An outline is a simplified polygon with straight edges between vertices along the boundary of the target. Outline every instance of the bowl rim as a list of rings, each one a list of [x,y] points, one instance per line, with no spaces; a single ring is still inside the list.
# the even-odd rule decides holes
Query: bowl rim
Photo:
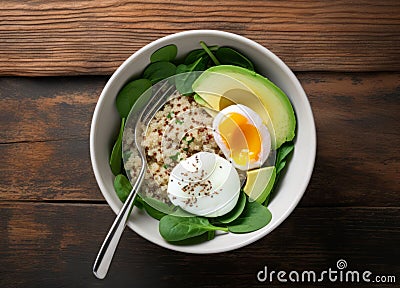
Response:
[[[243,36],[234,33],[218,30],[199,29],[179,32],[162,37],[142,47],[127,58],[115,71],[109,79],[101,92],[94,111],[90,128],[90,155],[92,167],[96,181],[104,198],[115,214],[119,213],[122,203],[115,203],[111,198],[105,186],[103,178],[96,157],[95,136],[97,132],[97,122],[104,99],[114,80],[120,76],[132,60],[145,51],[157,46],[161,43],[180,37],[190,36],[198,34],[203,34],[209,36],[215,36],[225,38],[240,42],[253,48],[268,56],[271,61],[275,62],[284,73],[292,82],[296,90],[301,96],[304,103],[307,114],[311,116],[311,123],[309,139],[311,151],[311,158],[305,170],[309,171],[306,178],[302,183],[298,190],[302,193],[297,193],[295,198],[291,200],[291,205],[287,207],[279,219],[264,228],[254,232],[245,234],[249,237],[237,243],[231,243],[222,248],[197,249],[198,245],[183,246],[171,244],[162,239],[156,239],[148,234],[138,230],[133,220],[129,220],[127,224],[132,230],[145,239],[159,246],[175,251],[194,254],[206,254],[226,252],[240,248],[250,244],[262,238],[271,232],[277,227],[291,214],[302,198],[306,190],[312,175],[316,157],[317,147],[316,130],[314,116],[307,96],[302,86],[297,78],[288,66],[276,55],[268,49],[260,44]],[[144,213],[150,220],[158,221],[151,218]],[[134,210],[139,210],[135,206]]]

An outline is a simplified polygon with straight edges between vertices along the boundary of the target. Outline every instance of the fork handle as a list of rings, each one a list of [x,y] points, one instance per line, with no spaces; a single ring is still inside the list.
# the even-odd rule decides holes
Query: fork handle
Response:
[[[134,202],[135,197],[143,179],[145,169],[143,164],[137,180],[119,213],[111,227],[100,249],[95,261],[93,268],[93,273],[98,279],[102,279],[106,276],[114,254],[131,212]]]

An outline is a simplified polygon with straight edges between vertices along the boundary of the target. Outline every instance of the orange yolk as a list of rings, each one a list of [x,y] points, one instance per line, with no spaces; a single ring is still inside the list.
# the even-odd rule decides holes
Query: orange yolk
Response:
[[[220,134],[226,147],[230,150],[232,160],[239,165],[245,165],[249,162],[259,161],[261,149],[261,137],[257,128],[251,123],[250,123],[248,118],[238,113],[228,113],[224,118],[219,125],[218,128]]]

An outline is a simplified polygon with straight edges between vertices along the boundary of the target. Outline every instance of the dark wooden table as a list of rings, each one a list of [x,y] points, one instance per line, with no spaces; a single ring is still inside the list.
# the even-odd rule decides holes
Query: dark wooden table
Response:
[[[400,4],[396,1],[243,1],[110,1],[7,1],[0,4],[0,227],[0,287],[259,287],[370,287],[398,287],[400,280],[400,224],[399,158],[400,136]],[[94,107],[104,85],[111,74],[127,57],[144,45],[164,35],[190,29],[218,29],[240,34],[257,41],[281,57],[295,72],[309,97],[317,126],[318,148],[315,170],[308,188],[300,204],[285,222],[265,238],[235,251],[213,255],[190,255],[167,250],[147,241],[128,229],[124,234],[107,278],[102,281],[95,279],[91,271],[96,252],[115,216],[100,193],[92,172],[89,155],[89,128]],[[326,279],[319,283],[301,283],[258,282],[256,274],[266,266],[271,270],[297,271],[334,269],[339,259],[347,261],[347,270],[371,271],[373,276],[395,276],[396,283],[332,283]]]

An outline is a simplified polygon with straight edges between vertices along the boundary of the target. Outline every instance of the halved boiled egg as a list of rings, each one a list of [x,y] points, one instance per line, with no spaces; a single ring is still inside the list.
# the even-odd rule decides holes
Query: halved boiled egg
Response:
[[[260,167],[266,160],[271,150],[271,137],[268,128],[264,125],[260,116],[247,106],[240,104],[229,106],[218,113],[213,121],[213,132],[215,140],[227,159],[230,160],[235,167],[241,170],[248,170]]]
[[[197,216],[215,217],[223,215],[232,210],[238,200],[240,192],[240,181],[238,173],[231,163],[218,155],[207,152],[199,152],[184,160],[180,161],[178,165],[174,167],[170,175],[167,192],[170,200],[175,206],[179,206],[184,210]]]

